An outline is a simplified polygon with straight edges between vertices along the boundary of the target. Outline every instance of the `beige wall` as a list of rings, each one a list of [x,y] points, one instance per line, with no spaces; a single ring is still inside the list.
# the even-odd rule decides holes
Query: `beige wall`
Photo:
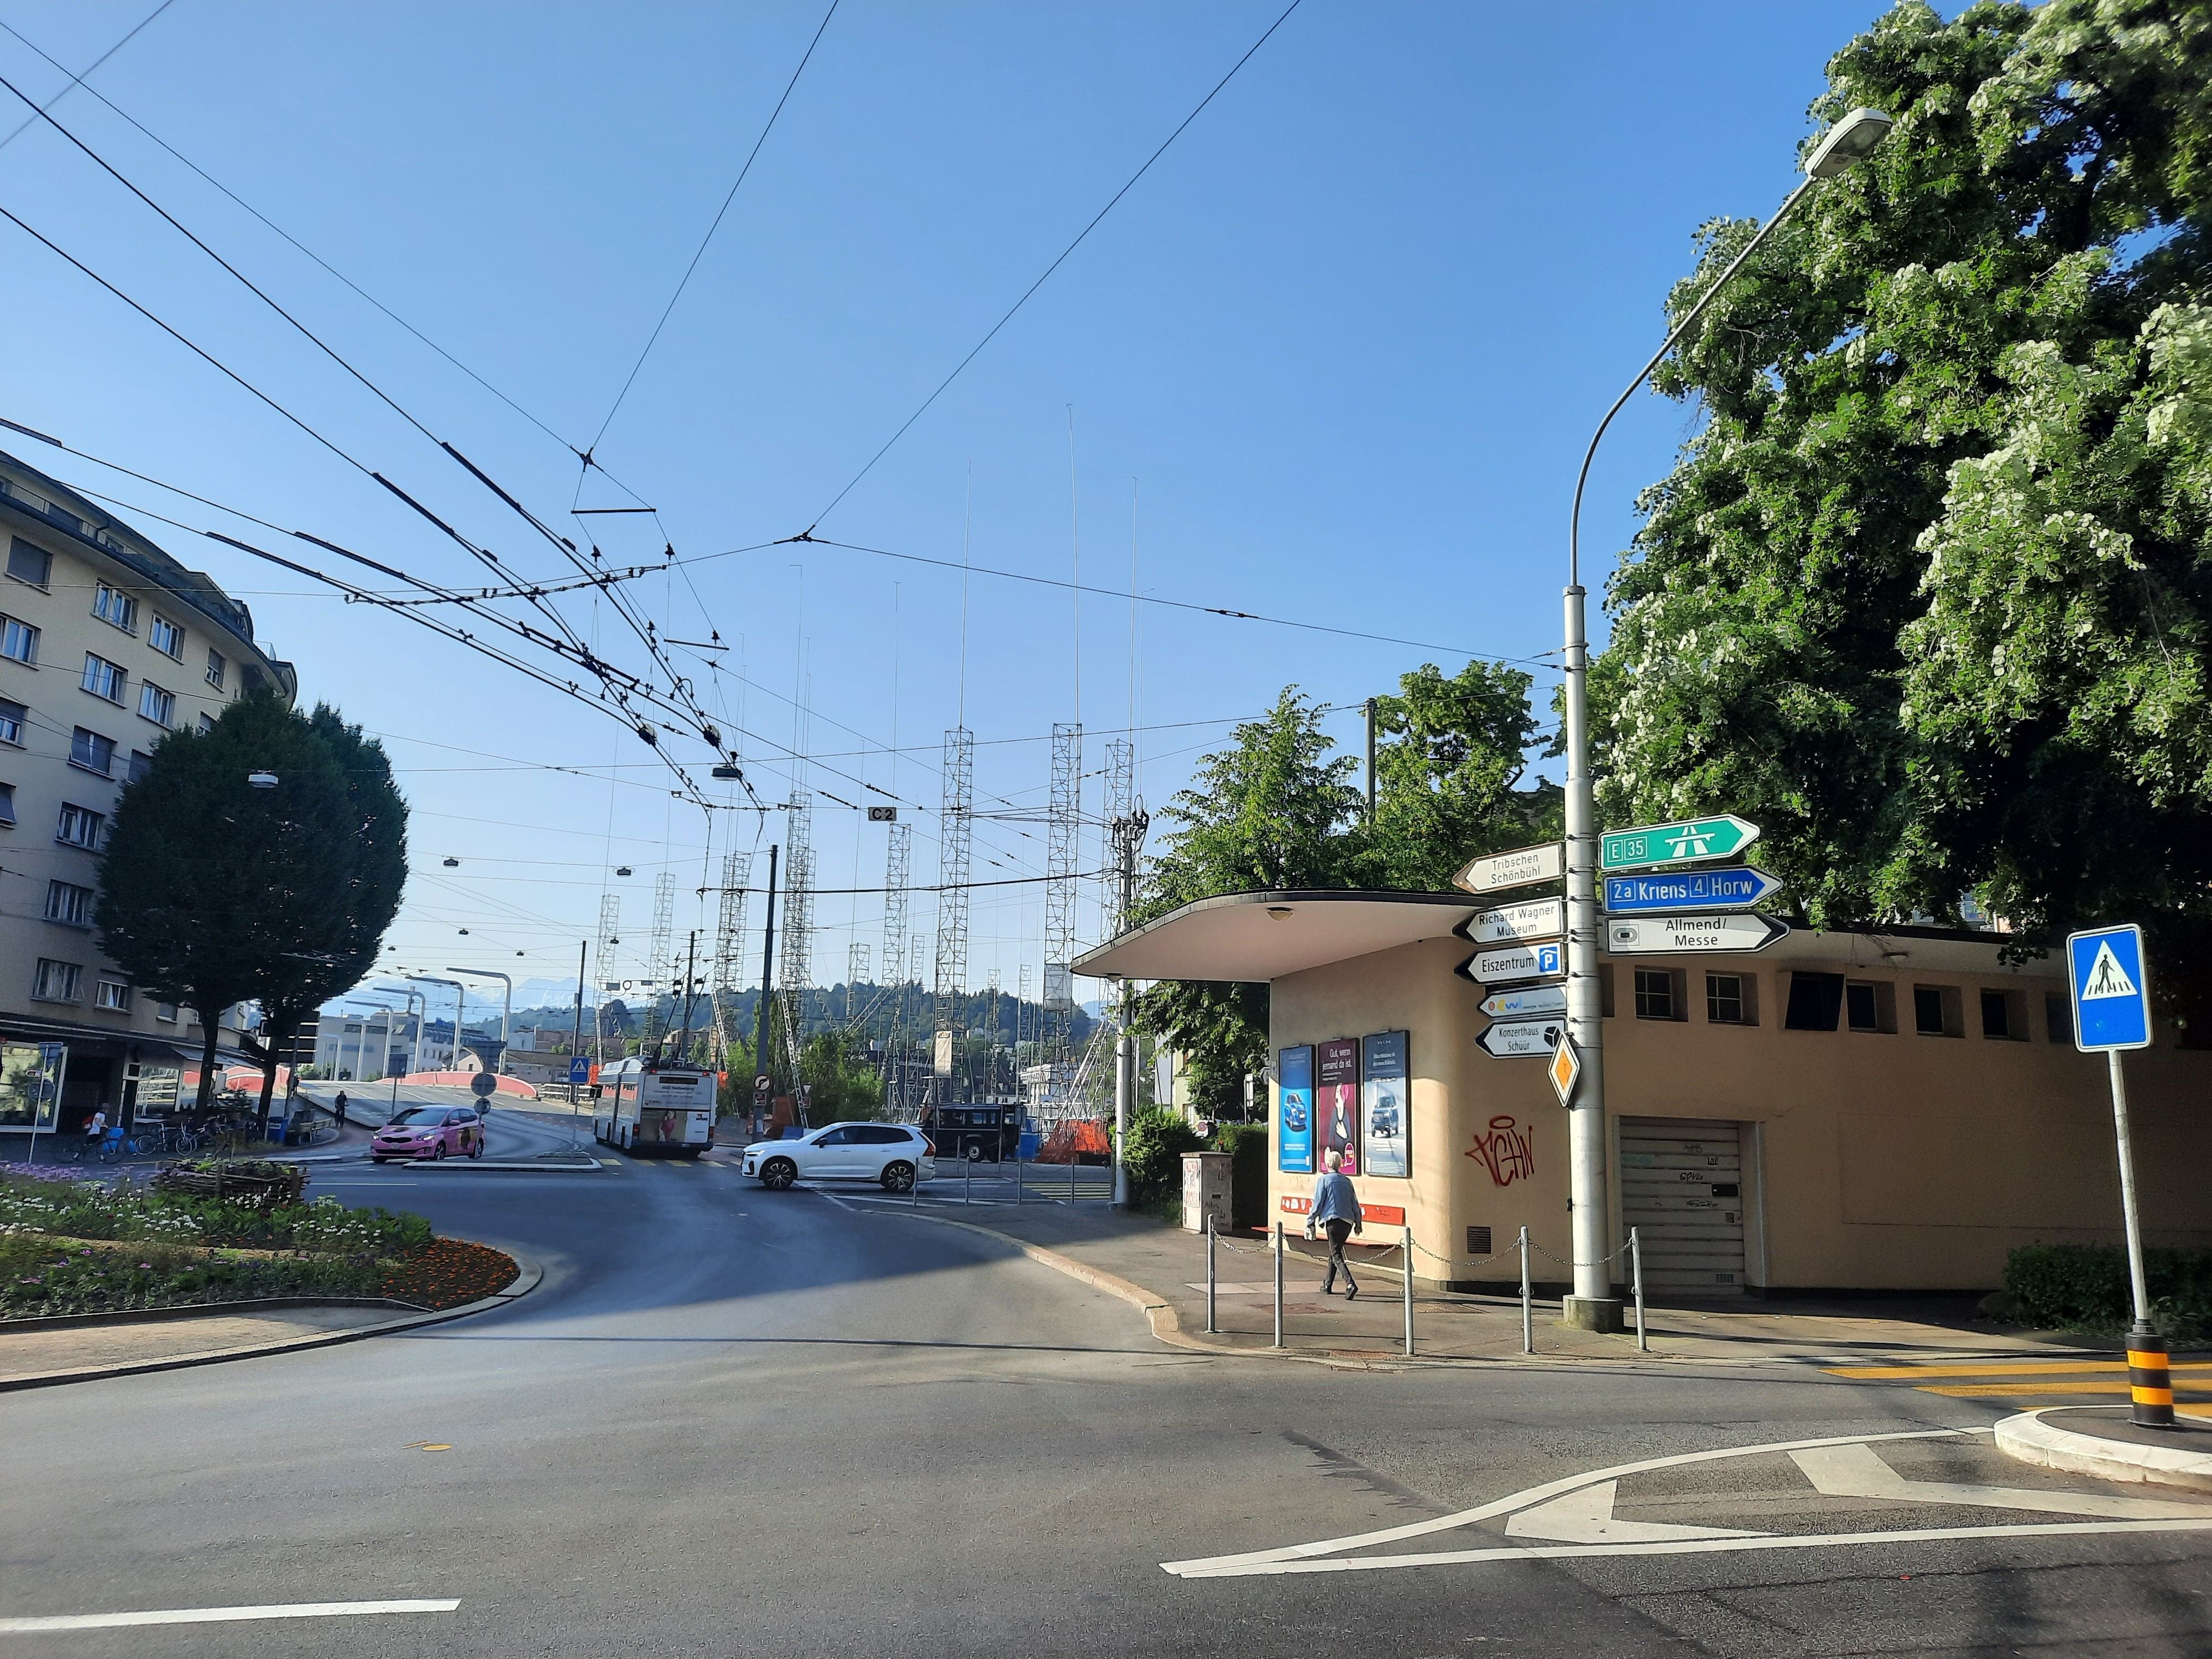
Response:
[[[1608,1115],[1728,1120],[1750,1126],[1745,1135],[1747,1277],[1753,1285],[1781,1288],[1987,1288],[1998,1283],[2006,1251],[2021,1243],[2118,1240],[2119,1207],[2106,1061],[2046,1038],[2043,993],[2063,989],[2056,967],[2005,968],[1990,945],[1920,945],[1897,967],[1848,936],[1797,934],[1757,957],[1615,959],[1616,1012],[1604,1025]],[[1492,1060],[1477,1048],[1480,993],[1452,973],[1468,947],[1443,938],[1292,975],[1273,984],[1273,1048],[1405,1028],[1413,1079],[1413,1177],[1357,1180],[1363,1202],[1404,1206],[1421,1249],[1458,1260],[1449,1271],[1425,1255],[1420,1276],[1466,1281],[1513,1279],[1515,1231],[1529,1225],[1538,1280],[1564,1280],[1569,1253],[1565,1120],[1536,1060]],[[2175,1051],[2170,1035],[2125,1060],[2147,1237],[2151,1244],[2212,1245],[2212,1053]],[[1782,1023],[1793,967],[1894,985],[1899,1033],[1788,1030]],[[1638,965],[1683,969],[1690,1018],[1680,1023],[1633,1018],[1632,969]],[[1702,977],[1709,968],[1757,977],[1757,1026],[1707,1024]],[[1966,1036],[1921,1036],[1911,1029],[1914,984],[1958,988]],[[1979,991],[2016,990],[2028,1016],[2028,1041],[1993,1040],[1980,1034]],[[1502,1157],[1503,1185],[1478,1152],[1492,1134],[1528,1137],[1534,1173],[1522,1176]],[[1499,1260],[1480,1266],[1466,1261],[1467,1225],[1488,1224]],[[1311,1176],[1273,1173],[1270,1201],[1310,1192]]]

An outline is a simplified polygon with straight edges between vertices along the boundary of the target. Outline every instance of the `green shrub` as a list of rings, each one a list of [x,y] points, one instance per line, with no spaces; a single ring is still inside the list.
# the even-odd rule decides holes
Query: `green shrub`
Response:
[[[1204,1140],[1192,1125],[1179,1115],[1154,1106],[1138,1114],[1131,1120],[1123,1151],[1123,1165],[1134,1198],[1143,1202],[1167,1198],[1180,1192],[1182,1153],[1202,1149]]]
[[[2126,1253],[2114,1246],[2063,1244],[2021,1247],[2008,1254],[2003,1288],[2014,1299],[2022,1321],[2038,1326],[2115,1335],[2132,1323],[2131,1292]],[[2192,1337],[2212,1327],[2212,1251],[2187,1252],[2155,1249],[2145,1251],[2146,1279],[2155,1325],[2166,1335]]]

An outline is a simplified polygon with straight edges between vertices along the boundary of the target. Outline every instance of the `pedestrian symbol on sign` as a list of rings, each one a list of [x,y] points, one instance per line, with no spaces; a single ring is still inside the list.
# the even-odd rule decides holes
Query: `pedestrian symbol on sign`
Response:
[[[2109,940],[2100,940],[2097,953],[2080,994],[2082,1000],[2136,997],[2139,991],[2118,960]]]

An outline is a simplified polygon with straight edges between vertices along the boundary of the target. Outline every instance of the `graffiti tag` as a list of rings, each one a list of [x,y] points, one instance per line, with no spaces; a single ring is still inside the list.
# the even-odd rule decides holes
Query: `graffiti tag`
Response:
[[[1487,1170],[1495,1186],[1504,1187],[1521,1178],[1533,1178],[1533,1127],[1523,1131],[1510,1115],[1492,1117],[1486,1133],[1479,1133],[1466,1156],[1479,1160]]]

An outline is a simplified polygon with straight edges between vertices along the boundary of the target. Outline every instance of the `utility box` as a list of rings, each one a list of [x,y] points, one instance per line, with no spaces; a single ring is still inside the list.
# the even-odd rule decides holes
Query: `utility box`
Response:
[[[1218,1152],[1194,1152],[1182,1154],[1183,1178],[1182,1225],[1186,1231],[1204,1233],[1210,1217],[1217,1231],[1228,1231],[1232,1224],[1233,1157],[1231,1153]]]

